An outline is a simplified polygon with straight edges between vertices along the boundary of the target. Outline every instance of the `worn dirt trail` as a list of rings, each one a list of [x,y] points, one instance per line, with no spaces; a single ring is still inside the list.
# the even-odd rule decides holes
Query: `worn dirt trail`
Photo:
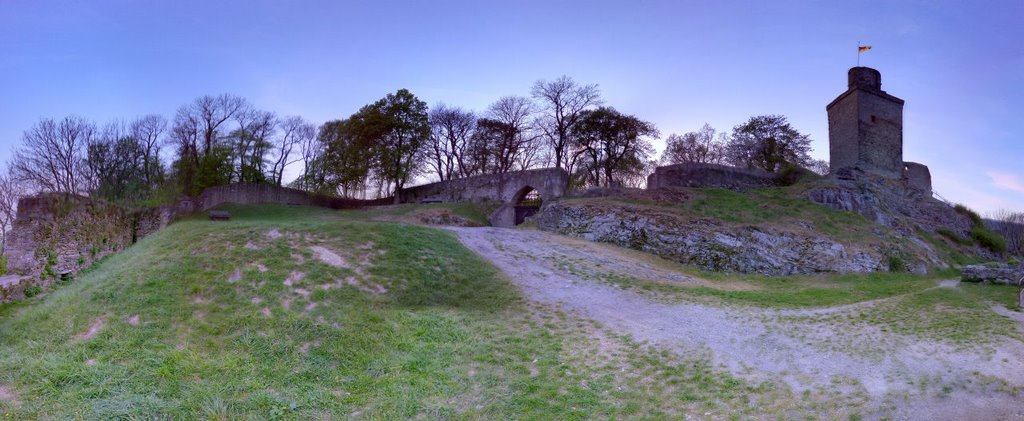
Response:
[[[570,313],[597,321],[637,340],[688,355],[706,356],[735,374],[750,381],[781,380],[797,391],[813,389],[865,394],[878,405],[897,396],[896,411],[888,414],[899,419],[946,419],[961,413],[991,419],[1024,417],[1024,398],[993,398],[983,390],[940,394],[934,390],[978,376],[999,379],[1014,387],[1024,383],[1024,344],[1012,340],[987,352],[958,351],[951,347],[869,329],[836,328],[793,321],[792,315],[841,312],[848,309],[779,311],[737,306],[694,303],[662,303],[602,281],[601,275],[616,274],[651,280],[670,281],[697,286],[707,282],[654,265],[610,247],[534,230],[452,227],[464,244],[500,268],[532,301],[557,305]],[[852,346],[812,346],[814,341],[857,344]]]

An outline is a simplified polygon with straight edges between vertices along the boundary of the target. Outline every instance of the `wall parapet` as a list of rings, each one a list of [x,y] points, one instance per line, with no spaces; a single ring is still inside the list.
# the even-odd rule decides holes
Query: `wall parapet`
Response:
[[[780,181],[776,175],[759,169],[750,169],[717,164],[701,163],[685,163],[658,167],[647,179],[647,189],[652,189],[674,187],[686,187],[699,188],[703,187],[722,188],[737,190],[745,190],[779,185]]]

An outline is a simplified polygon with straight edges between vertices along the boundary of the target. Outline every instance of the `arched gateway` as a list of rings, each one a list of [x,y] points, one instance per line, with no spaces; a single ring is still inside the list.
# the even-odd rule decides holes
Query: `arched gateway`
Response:
[[[400,202],[405,203],[416,203],[424,201],[457,202],[480,202],[493,201],[500,202],[501,206],[487,218],[493,226],[504,227],[512,227],[520,223],[527,217],[538,211],[540,207],[540,200],[550,200],[563,196],[567,189],[569,177],[564,170],[557,168],[545,168],[499,174],[478,176],[434,183],[403,189],[400,194]]]

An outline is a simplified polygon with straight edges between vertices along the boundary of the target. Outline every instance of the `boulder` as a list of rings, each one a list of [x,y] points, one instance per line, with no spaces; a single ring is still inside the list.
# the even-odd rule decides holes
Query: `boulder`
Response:
[[[963,281],[972,282],[983,282],[999,284],[1017,285],[1021,278],[1024,277],[1024,267],[1019,266],[1015,267],[1005,264],[984,264],[982,265],[968,265],[963,267],[961,276]]]

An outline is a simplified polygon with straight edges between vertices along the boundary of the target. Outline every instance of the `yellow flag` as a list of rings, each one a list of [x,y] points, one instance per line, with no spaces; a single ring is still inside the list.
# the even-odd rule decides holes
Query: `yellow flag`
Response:
[[[861,53],[865,52],[871,49],[873,47],[869,46],[866,46],[859,46],[858,48],[858,52]]]

